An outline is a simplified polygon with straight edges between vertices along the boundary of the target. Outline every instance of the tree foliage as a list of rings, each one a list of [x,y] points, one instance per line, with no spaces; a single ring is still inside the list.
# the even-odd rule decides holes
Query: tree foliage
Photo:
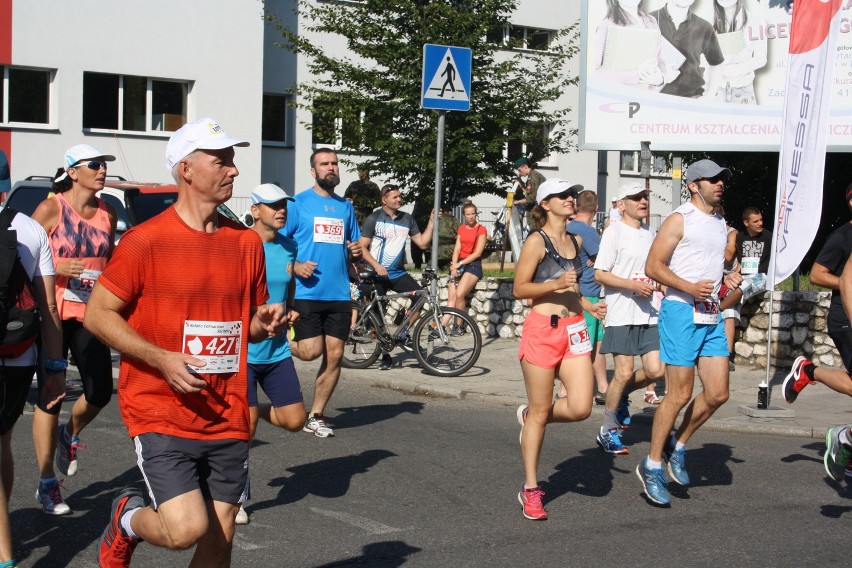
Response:
[[[360,2],[299,1],[295,9],[303,30],[290,29],[273,13],[266,18],[283,36],[279,46],[306,57],[312,78],[295,86],[298,106],[320,116],[337,116],[343,123],[343,146],[340,151],[341,160],[364,168],[400,184],[410,200],[433,202],[438,111],[420,109],[422,52],[424,43],[469,47],[473,54],[471,111],[446,113],[443,182],[445,204],[452,204],[480,192],[502,193],[514,172],[503,151],[510,139],[525,142],[534,160],[573,148],[576,131],[568,122],[569,108],[556,108],[552,103],[579,78],[568,75],[567,60],[578,51],[576,25],[555,32],[548,51],[512,51],[490,40],[496,30],[510,29],[510,16],[516,8],[515,0],[367,0]],[[319,38],[326,34],[345,38],[348,52],[328,52]],[[553,127],[546,141],[541,135],[544,124]]]

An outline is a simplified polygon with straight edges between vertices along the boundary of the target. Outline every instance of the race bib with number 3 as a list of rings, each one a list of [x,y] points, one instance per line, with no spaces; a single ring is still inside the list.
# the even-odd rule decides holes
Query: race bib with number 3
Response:
[[[184,323],[183,346],[182,351],[206,362],[204,367],[193,368],[200,372],[217,374],[236,373],[239,369],[242,332],[242,321],[223,322],[188,320]]]
[[[592,347],[590,337],[585,321],[581,321],[568,325],[566,329],[569,343],[569,351],[574,355],[579,355],[592,352]]]
[[[313,238],[314,242],[340,244],[344,244],[344,220],[336,218],[314,217],[314,234]]]
[[[87,303],[94,285],[102,271],[88,269],[84,269],[79,278],[71,278],[69,279],[63,295],[63,299],[70,302]]]
[[[703,300],[695,299],[694,302],[694,324],[717,324],[719,320],[719,308],[720,308],[718,300],[712,299]]]

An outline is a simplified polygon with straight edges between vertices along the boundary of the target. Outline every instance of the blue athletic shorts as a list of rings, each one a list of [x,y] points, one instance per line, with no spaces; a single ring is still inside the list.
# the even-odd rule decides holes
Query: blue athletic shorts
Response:
[[[695,324],[693,320],[694,309],[692,305],[681,302],[669,300],[664,300],[660,312],[658,322],[658,328],[660,339],[660,360],[669,365],[689,367],[695,366],[698,357],[728,357],[729,353],[723,320],[720,316],[718,324]]]
[[[278,362],[266,364],[248,363],[249,407],[258,407],[257,385],[259,384],[272,403],[272,406],[277,408],[303,402],[303,398],[298,377],[294,365],[292,357],[288,357]]]

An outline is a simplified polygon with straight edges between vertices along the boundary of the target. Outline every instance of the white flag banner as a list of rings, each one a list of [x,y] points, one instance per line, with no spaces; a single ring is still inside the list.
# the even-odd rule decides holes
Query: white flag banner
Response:
[[[841,0],[795,0],[791,26],[787,83],[783,116],[776,204],[775,244],[770,267],[770,289],[793,273],[810,247],[819,226],[821,213],[827,130],[837,38],[839,33]]]

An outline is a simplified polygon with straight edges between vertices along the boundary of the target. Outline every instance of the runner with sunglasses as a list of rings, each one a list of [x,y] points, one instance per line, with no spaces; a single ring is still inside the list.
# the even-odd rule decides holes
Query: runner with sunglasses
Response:
[[[668,472],[675,483],[684,486],[690,484],[685,464],[685,445],[696,431],[729,398],[728,346],[723,322],[720,316],[719,292],[722,281],[730,289],[737,289],[742,279],[738,272],[723,276],[727,235],[725,219],[714,210],[721,201],[727,181],[731,178],[731,171],[706,158],[688,166],[685,178],[691,198],[666,218],[652,244],[645,267],[645,275],[667,288],[659,313],[660,360],[666,364],[667,394],[655,413],[652,429],[650,455],[637,466],[636,471],[650,500],[659,505],[669,505],[670,497],[663,469],[663,459],[668,460]],[[696,361],[703,390],[692,400]],[[675,432],[671,433],[679,413],[685,406],[684,418]]]
[[[106,265],[113,251],[117,217],[115,209],[95,194],[104,188],[107,171],[107,162],[114,161],[115,157],[83,143],[67,149],[64,158],[65,166],[58,170],[53,187],[54,196],[41,202],[32,216],[47,232],[56,270],[55,291],[57,307],[63,330],[62,360],[70,350],[83,382],[83,393],[74,403],[67,423],[59,425],[60,403],[47,409],[40,404],[36,408],[33,421],[33,436],[40,477],[36,498],[46,514],[59,515],[71,513],[70,508],[64,502],[55,476],[54,465],[63,475],[74,476],[78,468],[77,452],[82,447],[79,436],[82,431],[111,400],[113,388],[111,353],[108,347],[82,326],[91,289]],[[44,379],[39,372],[39,383]]]
[[[525,241],[516,268],[514,291],[516,298],[528,300],[531,309],[524,323],[519,352],[519,356],[529,403],[517,408],[517,418],[521,428],[520,439],[525,481],[518,496],[525,517],[532,520],[546,520],[547,514],[542,502],[544,493],[538,482],[537,471],[545,430],[549,423],[582,421],[590,416],[592,403],[593,373],[590,355],[592,348],[583,314],[584,309],[601,319],[607,314],[605,304],[593,304],[580,295],[579,278],[583,270],[580,258],[582,239],[565,232],[566,220],[573,214],[577,191],[583,187],[561,179],[550,179],[540,185],[531,218],[535,229]],[[558,375],[568,395],[553,402],[553,384]]]

